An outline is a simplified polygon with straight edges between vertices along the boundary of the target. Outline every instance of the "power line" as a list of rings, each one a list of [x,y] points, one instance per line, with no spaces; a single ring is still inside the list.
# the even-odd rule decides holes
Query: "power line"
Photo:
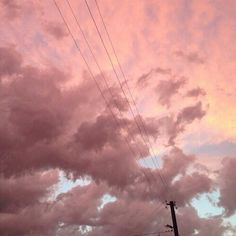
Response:
[[[101,95],[104,100],[106,105],[110,111],[115,122],[118,125],[119,129],[122,129],[118,120],[112,110],[109,104],[109,103],[104,95],[102,90],[93,73],[87,61],[79,47],[75,38],[72,32],[71,31],[69,26],[61,10],[56,1],[57,0],[54,0],[54,2],[59,12],[61,17],[69,32],[74,42],[76,47],[80,54],[83,60],[86,65],[89,72],[101,94]],[[124,136],[125,138],[125,140],[131,151],[134,155],[135,158],[136,156],[136,155],[129,142],[126,136]],[[143,168],[142,168],[144,175],[147,179],[150,184],[149,179]],[[124,94],[128,102],[129,102],[124,91],[123,92],[123,88],[122,91]],[[129,103],[129,105],[131,110],[132,115],[133,113],[132,108]],[[88,41],[86,40],[86,41],[88,44],[89,45]],[[137,126],[139,125],[136,122]],[[68,0],[67,0],[68,4],[69,4]],[[118,107],[117,107],[119,111],[120,111]],[[140,130],[141,136],[142,134]],[[175,225],[173,228],[175,229]],[[98,62],[97,65],[99,66]],[[87,1],[85,0],[86,2],[87,4]],[[90,47],[89,47],[90,49],[92,48]],[[108,56],[110,56],[109,53]],[[96,59],[96,57],[93,58]],[[149,173],[152,174],[152,172]],[[92,54],[92,49],[91,52]],[[101,74],[103,75],[102,72]],[[176,226],[177,228],[177,223]],[[84,38],[86,39],[86,37]],[[171,202],[173,202],[172,200]],[[109,89],[109,86],[108,87]],[[135,117],[134,118],[135,120]],[[161,175],[160,176],[161,178]],[[163,179],[162,180],[163,182]],[[164,185],[164,182],[163,183]],[[176,234],[176,231],[175,232]]]
[[[104,41],[101,34],[95,19],[93,15],[87,0],[84,0],[88,9],[90,15],[94,24],[100,39],[107,55],[111,65],[114,73],[117,79],[120,86],[122,92],[126,99],[129,106],[130,110],[135,122],[137,127],[144,142],[147,147],[148,147],[153,151],[149,138],[148,139],[147,137],[148,141],[144,138],[142,129],[137,121],[131,105],[123,88],[122,83],[120,80],[118,75],[115,69],[115,67],[112,60]],[[163,185],[167,187],[168,188],[167,182],[165,180],[161,175],[159,171],[158,172],[159,176]],[[153,161],[152,154],[151,155],[151,159],[153,163],[153,165],[157,167],[155,161]],[[126,82],[126,85],[128,85],[127,83],[126,76],[125,78],[122,68],[121,70]],[[104,24],[106,32],[108,33],[104,20],[101,21],[104,23]],[[138,112],[137,106],[136,105],[134,99],[133,100],[134,105],[135,103],[136,111]],[[145,132],[148,138],[147,130],[144,128]],[[110,36],[108,36],[108,37],[111,43],[112,42]],[[133,98],[130,88],[129,91],[132,97]],[[100,16],[102,17],[100,10],[99,8]],[[112,45],[113,51],[114,49],[113,42]],[[116,52],[115,54],[117,59],[118,59]],[[121,69],[121,67],[120,63],[118,63],[120,67]],[[143,123],[141,117],[140,119],[142,123]],[[96,4],[97,6],[98,8],[98,4]],[[145,127],[144,125],[142,126]]]
[[[149,137],[145,124],[142,119],[140,114],[136,103],[133,95],[132,94],[131,90],[128,83],[128,80],[125,74],[118,57],[113,43],[110,35],[103,17],[97,0],[94,0],[97,9],[102,22],[104,28],[110,44],[114,55],[115,55],[116,60],[119,68],[124,79],[129,95],[134,106],[135,110],[138,115],[139,120],[146,136],[147,137],[147,141],[150,147],[152,154],[154,154],[154,160],[156,160],[157,166],[160,168],[159,164],[157,160],[157,156],[154,150],[150,141]],[[165,184],[167,188],[168,193],[169,191],[169,190],[167,182],[164,176],[162,177],[160,173],[159,174],[161,179]],[[173,194],[171,193],[170,193],[171,195]]]
[[[66,1],[73,16],[80,31],[83,37],[90,52],[100,73],[107,89],[111,97],[111,98],[115,97],[115,96],[108,83],[106,77],[105,77],[103,72],[98,62],[91,46],[79,22],[78,17],[77,18],[72,7],[69,1],[70,0],[66,0]],[[119,105],[115,99],[114,102],[121,116],[122,116],[122,113],[119,109]],[[139,150],[141,158],[142,157],[143,157],[142,151]],[[135,139],[132,135],[132,138],[135,142]],[[129,129],[128,125],[127,124],[127,129]]]
[[[79,47],[75,38],[71,31],[69,26],[59,6],[56,1],[57,0],[54,0],[54,3],[63,21],[66,26],[69,33],[73,40],[75,45],[81,56],[84,62],[85,63],[91,77],[94,81],[105,103],[112,115],[112,116],[119,128],[122,128],[119,123],[118,120],[110,107],[108,102],[106,98],[103,93],[103,92],[92,71],[87,61]],[[126,136],[125,135],[125,140],[130,150],[136,159],[136,154],[132,148]],[[147,180],[150,185],[152,185],[148,176],[145,172],[143,168],[142,169],[143,173]],[[149,173],[152,174],[152,172]],[[139,165],[139,162],[138,163]]]
[[[90,45],[89,41],[88,41],[86,36],[79,22],[78,17],[77,18],[72,7],[69,1],[70,0],[66,0],[67,3],[78,27],[85,41],[90,52],[101,75],[109,92],[112,98],[114,95],[108,84],[106,79],[98,62],[91,46]],[[145,155],[142,154],[139,149],[140,155],[140,157],[145,160],[143,160],[146,165]],[[116,105],[121,116],[122,116],[122,114],[118,107],[116,100],[114,101]],[[150,173],[154,178],[156,182],[156,179],[154,175],[153,175],[151,171]],[[135,141],[135,139],[132,134],[132,139]],[[127,124],[127,130],[129,131],[129,128]],[[127,99],[127,96],[126,99],[129,102]],[[131,135],[131,132],[128,133],[130,133]],[[157,185],[158,187],[158,182]],[[135,117],[134,118],[135,120]],[[136,123],[136,120],[135,121]]]
[[[104,28],[110,44],[113,52],[115,56],[118,66],[124,79],[129,95],[134,106],[137,114],[138,114],[139,119],[142,126],[145,134],[147,138],[147,140],[153,152],[155,157],[157,157],[156,156],[152,148],[151,142],[150,142],[148,133],[145,125],[141,117],[135,101],[134,96],[133,96],[130,88],[128,84],[128,80],[126,76],[125,75],[124,71],[119,60],[113,43],[110,35],[103,17],[101,13],[101,11],[98,3],[97,0],[94,0],[100,17]],[[159,167],[158,161],[157,163],[158,167]]]
[[[106,87],[109,92],[112,98],[114,95],[110,87],[109,86],[105,76],[104,75],[100,66],[93,51],[92,47],[91,47],[89,42],[79,22],[78,17],[77,18],[72,7],[69,1],[70,0],[66,0],[67,3],[73,16],[80,31],[84,39],[91,54],[95,62],[96,66],[97,66],[102,77],[105,83]],[[142,159],[146,156],[141,153],[143,152],[139,150],[139,154]],[[114,101],[121,116],[122,116],[121,110],[120,112],[118,105],[115,99],[115,101]],[[130,132],[129,132],[129,128],[127,124],[126,126],[129,133],[132,133]],[[154,176],[151,171],[150,173],[154,178],[155,180],[155,176]],[[132,138],[135,142],[135,139],[132,134]],[[143,161],[147,165],[145,158]],[[140,166],[139,162],[138,165]]]
[[[111,64],[114,72],[119,83],[121,89],[129,105],[131,113],[134,119],[141,136],[143,140],[147,147],[148,147],[152,150],[150,151],[154,150],[152,148],[149,139],[148,141],[144,138],[142,130],[137,121],[134,113],[131,106],[129,101],[126,95],[121,82],[116,71],[110,55],[108,51],[104,41],[97,25],[96,21],[86,0],[85,0],[86,4],[92,19],[97,31],[104,48]],[[109,35],[106,27],[105,24],[104,24],[106,32],[107,32],[108,36],[109,39],[112,45],[113,51],[114,49],[114,47],[112,43],[111,39]],[[164,186],[166,183],[160,174],[159,172],[159,176]],[[156,166],[156,164],[152,157],[152,153],[151,155],[151,159],[153,163],[154,166]],[[134,98],[133,101],[133,102],[136,108],[137,113],[139,114],[136,106],[135,103]],[[148,138],[147,130],[146,132],[145,126],[143,126],[147,136]],[[125,79],[126,84],[128,87],[128,84],[126,78]],[[142,120],[139,115],[138,117],[139,117],[142,123],[143,123]],[[100,16],[102,17],[101,12],[99,11],[100,12]],[[104,23],[103,18],[102,18],[102,22]],[[121,69],[123,74],[124,76],[123,70]],[[132,93],[131,96],[133,98]],[[157,166],[158,168],[158,164],[157,162]],[[119,63],[118,63],[119,65],[121,64]],[[131,94],[130,90],[129,91]],[[118,60],[118,57],[116,56],[117,57]],[[119,67],[121,68],[121,66]],[[149,142],[149,146],[148,144]],[[116,52],[115,54],[116,55]]]

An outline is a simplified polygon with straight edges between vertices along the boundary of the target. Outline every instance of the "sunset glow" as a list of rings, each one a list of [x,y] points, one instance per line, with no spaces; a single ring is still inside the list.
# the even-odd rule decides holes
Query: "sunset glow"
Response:
[[[236,0],[20,0],[0,0],[0,7],[0,173],[0,236],[131,236],[163,231],[167,235],[175,235],[165,225],[172,225],[170,210],[165,208],[165,201],[175,201],[178,207],[176,213],[180,236],[217,236],[236,235],[236,44]]]

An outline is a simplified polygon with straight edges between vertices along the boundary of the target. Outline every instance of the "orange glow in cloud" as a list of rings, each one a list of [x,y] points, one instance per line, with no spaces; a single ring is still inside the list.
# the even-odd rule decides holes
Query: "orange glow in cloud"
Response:
[[[112,236],[131,235],[153,232],[163,228],[162,222],[169,222],[167,211],[154,207],[173,194],[182,209],[178,213],[181,235],[189,236],[194,234],[222,236],[229,232],[235,233],[235,227],[223,223],[235,215],[236,207],[235,203],[236,133],[236,31],[235,0],[94,0],[86,0],[54,0],[50,1],[4,0],[0,2],[0,109],[2,113],[0,119],[0,190],[4,200],[0,207],[0,235],[45,235],[72,236],[76,235],[101,236],[108,234]],[[223,209],[221,215],[211,212],[215,217],[201,218],[192,204],[193,200],[206,193],[209,198],[216,190],[219,196],[214,203],[216,208]],[[102,205],[106,195],[115,200]],[[56,193],[56,186],[62,186],[63,192]],[[64,186],[73,180],[77,180],[73,185]],[[83,179],[87,181],[87,185],[79,184]],[[73,17],[68,1],[77,18]],[[146,182],[146,173],[152,180]],[[162,174],[167,182],[159,179]],[[103,19],[107,28],[103,27]],[[105,30],[109,32],[110,40]]]

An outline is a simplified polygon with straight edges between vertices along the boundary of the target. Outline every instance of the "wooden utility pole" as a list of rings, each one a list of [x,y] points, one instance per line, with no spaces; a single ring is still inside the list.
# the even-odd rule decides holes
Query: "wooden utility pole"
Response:
[[[177,222],[175,212],[176,203],[174,201],[171,201],[166,203],[169,207],[170,205],[172,219],[173,225],[174,234],[175,236],[179,236]]]

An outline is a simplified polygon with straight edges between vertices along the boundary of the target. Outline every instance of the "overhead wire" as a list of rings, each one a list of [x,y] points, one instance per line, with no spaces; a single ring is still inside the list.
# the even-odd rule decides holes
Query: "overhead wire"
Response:
[[[106,87],[112,98],[114,95],[107,81],[101,68],[101,67],[98,62],[91,46],[81,26],[79,22],[78,17],[76,17],[75,13],[69,1],[70,0],[66,0],[67,4],[68,5],[70,10],[81,33],[91,54],[100,73],[103,80],[104,80],[105,84]],[[114,102],[120,114],[120,116],[122,116],[122,112],[118,109],[120,107],[115,99]],[[139,152],[140,158],[144,158],[145,155],[139,150]],[[132,139],[135,143],[135,139],[132,134],[131,137]],[[130,134],[128,125],[125,125],[127,126],[126,128]],[[147,166],[146,160],[144,160],[144,162]],[[141,165],[139,164],[141,163],[137,162],[139,166]],[[137,156],[135,155],[134,155],[135,157]],[[151,172],[150,173],[153,175]],[[140,148],[136,148],[138,149]],[[121,125],[120,126],[121,128]],[[128,140],[127,141],[128,143]]]
[[[97,0],[94,0],[97,9],[102,22],[102,24],[104,28],[110,44],[114,55],[119,68],[124,79],[125,84],[127,88],[129,95],[134,106],[135,110],[138,115],[138,117],[144,132],[147,138],[147,142],[148,142],[150,147],[152,148],[151,142],[150,141],[148,133],[145,125],[142,119],[138,109],[133,95],[132,94],[131,90],[128,84],[128,80],[125,74],[118,57],[113,43],[110,35],[103,17],[98,3]],[[157,165],[160,169],[160,167],[157,161]],[[153,149],[152,150],[152,152],[154,152]],[[156,155],[155,156],[156,158]]]
[[[125,83],[124,83],[126,86],[130,97],[136,112],[138,115],[139,120],[146,136],[147,140],[148,143],[155,160],[157,160],[157,156],[154,150],[150,141],[149,137],[145,124],[142,119],[140,114],[136,103],[133,95],[132,94],[131,90],[128,83],[128,80],[125,74],[118,57],[113,43],[110,35],[103,17],[97,0],[94,0],[97,9],[100,17],[107,36],[117,63],[121,73],[124,79]],[[159,172],[159,175],[162,181],[166,185],[167,189],[167,192],[171,191],[170,190],[168,186],[167,182],[164,175],[163,174],[163,178]],[[157,165],[160,169],[159,163],[157,161]],[[173,199],[173,196],[171,192],[170,193],[170,194]]]
[[[93,79],[106,105],[111,113],[113,118],[115,120],[116,126],[117,124],[119,128],[122,128],[117,118],[111,108],[104,94],[91,69],[90,66],[82,52],[67,22],[59,6],[56,1],[57,0],[53,0],[56,7],[71,37],[76,47],[84,62],[92,79]],[[136,154],[129,142],[126,136],[125,137],[125,141],[127,144],[134,157],[136,158]],[[143,168],[140,170],[142,170],[145,177],[150,185],[151,187],[151,182],[148,176],[145,172]],[[149,173],[152,174],[152,172]],[[138,163],[139,165],[139,162]]]
[[[127,97],[123,88],[122,83],[120,80],[118,75],[115,69],[114,64],[109,53],[104,41],[100,32],[98,26],[94,17],[87,1],[88,0],[85,0],[85,2],[89,11],[91,17],[96,28],[97,32],[105,50],[111,65],[117,79],[119,83],[121,89],[129,105],[130,110],[134,119],[141,136],[145,144],[148,146],[147,143],[146,139],[144,138],[142,130],[136,119],[135,115],[132,108],[128,98]],[[155,166],[156,165],[153,161],[153,165]],[[126,79],[125,81],[128,86]],[[154,160],[151,157],[152,161]],[[133,101],[135,104],[134,100],[133,98]],[[107,29],[106,32],[108,32]],[[113,48],[114,50],[114,45]],[[104,24],[104,21],[103,22]],[[110,40],[110,37],[109,38]],[[136,108],[137,110],[137,107]],[[162,177],[161,178],[162,180]],[[163,183],[163,180],[162,181]]]
[[[140,116],[141,123],[143,127],[144,133],[146,133],[147,138],[144,137],[143,132],[138,122],[137,121],[131,105],[129,100],[125,92],[121,81],[117,73],[113,62],[111,58],[110,54],[104,41],[98,26],[92,12],[88,3],[87,0],[84,0],[96,29],[99,37],[101,41],[106,53],[112,67],[112,69],[118,82],[122,92],[129,106],[130,111],[134,119],[136,125],[140,133],[140,135],[146,146],[153,152],[153,149],[150,140],[149,140],[147,131],[138,111],[137,106],[130,90],[131,89],[128,89],[130,94],[131,94],[133,104],[135,105],[137,114],[139,118]],[[101,13],[100,9],[96,1],[96,5],[98,8],[99,14],[102,19],[103,24],[109,40],[113,49],[116,59],[117,57],[119,67],[120,67],[122,74],[123,75],[125,80],[125,84],[128,86],[127,80],[122,69],[121,64],[120,64],[113,44],[102,16]],[[168,185],[165,179],[161,175],[159,170],[158,169],[158,174],[160,179],[162,183],[167,189],[168,192]],[[153,159],[153,156],[157,156],[155,154],[151,153],[151,159],[154,166],[158,168],[158,166]]]
[[[112,98],[116,96],[115,95],[109,85],[105,76],[104,75],[103,71],[102,71],[101,67],[98,62],[91,46],[79,22],[78,17],[77,18],[72,7],[69,1],[70,0],[66,0],[66,1],[73,16],[80,31],[91,54],[99,71],[107,89]],[[119,105],[116,100],[114,100],[115,106],[116,104],[117,109],[119,112],[120,116],[122,116],[122,113],[119,108]],[[140,156],[145,156],[141,153],[143,152],[139,150],[140,154]],[[133,141],[135,141],[135,139],[136,138],[132,137]],[[127,129],[129,129],[128,125],[127,124]]]
[[[74,42],[76,47],[80,54],[84,62],[85,63],[91,77],[94,81],[106,105],[110,111],[114,120],[115,120],[115,123],[120,127],[119,121],[118,120],[110,107],[109,103],[106,99],[105,95],[104,95],[102,90],[93,73],[85,57],[80,49],[74,36],[70,29],[70,28],[63,15],[56,1],[57,0],[54,0],[54,2],[63,20],[63,21],[67,28]],[[136,154],[130,145],[129,140],[128,142],[127,137],[125,137],[125,140],[130,150],[134,156],[135,158],[136,156]],[[143,168],[141,170],[151,187],[151,183],[150,180],[148,176],[145,172]],[[91,48],[87,40],[87,46]],[[97,59],[95,58],[91,49],[91,53],[93,54],[94,59]],[[97,65],[101,70],[101,66],[100,68],[98,62]],[[85,42],[86,40],[86,36],[85,38]],[[66,0],[68,2],[69,4],[68,0]],[[82,30],[81,32],[83,32]],[[150,173],[152,173],[151,171]]]

